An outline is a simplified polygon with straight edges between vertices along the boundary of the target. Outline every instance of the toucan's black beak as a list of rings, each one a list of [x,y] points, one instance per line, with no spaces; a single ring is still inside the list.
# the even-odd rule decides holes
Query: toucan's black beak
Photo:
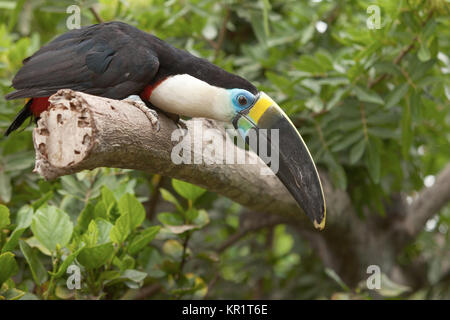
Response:
[[[320,179],[316,167],[307,147],[297,129],[279,106],[268,96],[264,92],[260,92],[254,104],[236,115],[233,120],[233,124],[250,146],[264,160],[269,160],[271,169],[286,187],[317,229],[324,229],[326,217],[326,206]],[[263,144],[270,145],[270,156],[267,148]]]

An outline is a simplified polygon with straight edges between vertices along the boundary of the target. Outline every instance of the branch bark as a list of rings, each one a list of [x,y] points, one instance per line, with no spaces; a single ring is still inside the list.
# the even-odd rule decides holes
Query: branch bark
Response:
[[[405,219],[404,225],[409,234],[413,236],[420,232],[427,220],[431,218],[443,208],[450,200],[450,164],[446,164],[448,165],[436,176],[434,184],[430,187],[426,187],[419,192],[417,196],[409,206],[407,215]]]

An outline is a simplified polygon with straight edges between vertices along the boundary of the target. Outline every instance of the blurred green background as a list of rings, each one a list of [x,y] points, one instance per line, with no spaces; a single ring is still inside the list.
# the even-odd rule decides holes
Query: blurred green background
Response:
[[[393,211],[407,210],[417,192],[434,184],[436,176],[450,161],[450,59],[450,2],[445,0],[359,1],[204,0],[192,1],[135,0],[83,1],[18,0],[0,2],[0,133],[4,131],[25,101],[6,101],[3,96],[11,91],[11,81],[24,59],[57,35],[67,31],[67,6],[80,6],[82,26],[104,21],[120,20],[152,33],[172,44],[211,61],[229,71],[245,77],[276,100],[296,124],[306,141],[317,164],[330,178],[334,187],[348,196],[356,216],[346,227],[332,224],[318,236],[286,224],[278,224],[242,233],[244,221],[251,215],[243,207],[221,196],[182,182],[137,171],[102,168],[49,182],[32,173],[34,154],[31,135],[33,125],[0,141],[0,299],[95,299],[99,298],[218,299],[345,299],[450,298],[450,242],[448,237],[450,206],[444,206],[404,240],[380,241],[395,233]],[[366,287],[366,261],[382,265],[381,289],[371,290]],[[66,269],[71,262],[81,268],[81,290],[68,290]],[[380,8],[380,27],[371,30],[367,24],[374,12],[366,12],[371,4]],[[360,225],[371,232],[357,234]],[[316,248],[323,242],[322,251]]]

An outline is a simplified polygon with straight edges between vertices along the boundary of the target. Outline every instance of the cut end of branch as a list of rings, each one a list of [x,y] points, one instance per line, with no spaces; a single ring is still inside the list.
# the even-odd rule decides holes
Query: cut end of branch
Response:
[[[55,178],[59,169],[70,167],[82,161],[93,147],[95,127],[91,112],[87,107],[83,97],[71,90],[65,89],[59,91],[50,98],[51,108],[47,111],[43,112],[37,126],[33,131],[33,137],[36,154],[36,163],[34,171],[41,175],[47,179]]]

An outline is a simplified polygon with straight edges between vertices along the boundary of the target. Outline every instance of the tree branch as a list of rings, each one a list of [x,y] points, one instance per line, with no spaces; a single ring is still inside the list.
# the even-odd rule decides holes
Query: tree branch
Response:
[[[426,221],[432,217],[450,201],[450,164],[449,164],[436,176],[435,183],[430,187],[426,187],[420,191],[415,199],[409,206],[408,211],[408,215],[405,217],[404,226],[410,235],[415,235],[422,230]]]
[[[61,90],[50,98],[51,108],[42,114],[37,126],[33,132],[33,137],[36,154],[35,171],[46,179],[54,179],[60,176],[98,167],[109,167],[135,169],[188,181],[223,195],[253,210],[263,212],[292,216],[305,220],[299,207],[275,175],[261,175],[261,170],[267,166],[253,153],[234,146],[232,139],[227,139],[223,125],[207,119],[193,119],[183,123],[187,129],[181,145],[179,140],[171,141],[173,131],[179,129],[173,121],[159,113],[160,129],[157,133],[147,118],[139,109],[127,102],[102,98],[65,89]],[[175,164],[170,156],[175,145],[181,146],[193,154],[193,164]],[[225,152],[230,150],[247,160],[246,164],[224,164]],[[211,144],[224,146],[224,148],[215,148],[215,153],[206,152],[207,148],[211,148]],[[200,137],[202,143],[199,147],[193,143],[195,137]],[[208,130],[209,136],[201,135],[200,131]]]

